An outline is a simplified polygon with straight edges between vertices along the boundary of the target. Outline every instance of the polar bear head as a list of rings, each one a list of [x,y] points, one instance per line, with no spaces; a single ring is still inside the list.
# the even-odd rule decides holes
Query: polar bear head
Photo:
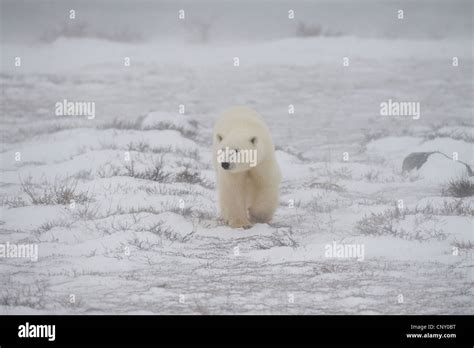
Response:
[[[223,170],[233,173],[247,171],[257,166],[268,158],[268,156],[273,154],[274,148],[269,131],[262,119],[255,111],[246,107],[235,107],[226,111],[216,123],[213,136],[214,159],[215,165],[217,170]]]

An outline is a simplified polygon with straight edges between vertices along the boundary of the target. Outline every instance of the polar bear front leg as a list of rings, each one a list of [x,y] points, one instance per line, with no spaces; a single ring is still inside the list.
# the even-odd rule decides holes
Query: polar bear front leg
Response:
[[[255,193],[254,199],[249,209],[250,216],[252,221],[260,223],[268,223],[272,218],[278,206],[279,202],[279,191],[278,186],[268,186],[259,188]]]
[[[248,218],[248,209],[246,199],[245,175],[239,174],[230,174],[228,175],[224,175],[220,178],[219,189],[219,197],[221,218],[232,228],[247,228],[251,226],[251,224]]]

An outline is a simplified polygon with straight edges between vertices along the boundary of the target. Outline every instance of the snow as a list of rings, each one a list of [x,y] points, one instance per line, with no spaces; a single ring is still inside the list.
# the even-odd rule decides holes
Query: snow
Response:
[[[19,55],[23,57],[22,69],[3,63],[0,78],[5,104],[2,120],[0,243],[38,243],[39,261],[0,258],[0,314],[472,314],[473,218],[474,197],[450,197],[445,190],[449,181],[468,174],[463,164],[434,153],[420,169],[402,173],[402,162],[412,152],[439,151],[450,157],[456,151],[459,160],[473,165],[472,33],[445,37],[368,35],[363,19],[359,29],[340,36],[294,37],[286,33],[259,40],[218,40],[206,42],[154,38],[143,42],[117,42],[92,35],[28,44],[19,40],[6,40],[1,53],[4,63]],[[221,110],[240,103],[257,109],[268,123],[277,148],[276,154],[283,178],[279,207],[272,222],[234,231],[219,220],[211,148],[212,125]],[[420,120],[380,116],[379,104],[387,100],[421,101]],[[62,99],[95,101],[97,118],[54,116],[54,104]],[[330,243],[364,245],[364,260],[326,257],[325,247]],[[74,204],[45,199],[61,187],[74,188]],[[47,201],[35,204],[25,190],[27,186]],[[454,32],[463,31],[466,19],[449,28]],[[455,69],[450,63],[455,54],[462,63]],[[350,56],[351,67],[342,67],[343,56]],[[130,68],[122,65],[125,56],[132,56]],[[233,67],[233,57],[240,56],[240,67]],[[288,114],[288,104],[295,104],[295,114]],[[405,303],[397,303],[398,294],[403,294]],[[186,105],[184,114],[179,113],[179,104]],[[288,294],[294,294],[295,303],[288,302]],[[390,23],[388,33],[400,23]],[[19,151],[22,161],[14,161]]]
[[[423,167],[418,170],[418,173],[427,181],[438,183],[447,182],[451,179],[462,177],[466,177],[468,174],[465,165],[447,158],[440,154],[435,153],[429,157],[427,161]]]

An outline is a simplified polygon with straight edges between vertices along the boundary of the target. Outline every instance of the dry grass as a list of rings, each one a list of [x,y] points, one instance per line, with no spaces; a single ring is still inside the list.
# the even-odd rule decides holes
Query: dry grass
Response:
[[[471,241],[454,241],[451,245],[459,249],[460,250],[467,251],[471,251],[473,248],[474,250],[474,243]]]
[[[38,309],[44,309],[48,302],[46,298],[46,293],[48,286],[46,281],[37,281],[30,285],[23,285],[17,289],[9,288],[5,290],[0,293],[0,305],[4,306],[15,307],[21,306]]]
[[[255,247],[258,249],[265,250],[270,249],[276,247],[286,247],[297,248],[299,245],[297,241],[293,237],[293,233],[291,228],[283,230],[276,229],[278,230],[268,237],[263,237],[256,241]]]
[[[141,130],[143,121],[145,119],[146,115],[141,115],[143,116],[140,116],[134,120],[121,120],[117,119],[117,118],[112,121],[111,122],[102,124],[99,128],[102,129],[111,129],[132,130],[130,129],[137,130]]]
[[[364,235],[378,236],[387,235],[409,240],[418,240],[420,241],[434,239],[439,240],[443,240],[447,237],[442,230],[435,228],[419,228],[418,225],[428,221],[434,221],[436,218],[433,213],[426,212],[422,209],[389,209],[380,213],[372,213],[358,221],[355,226],[356,231]],[[409,216],[413,216],[415,220],[415,226],[407,230],[400,226],[400,222],[406,219]]]
[[[1,206],[5,206],[9,208],[16,208],[26,206],[27,204],[22,197],[1,197],[0,200],[0,204]]]
[[[389,209],[379,213],[372,213],[358,221],[355,226],[356,231],[365,235],[390,235],[406,239],[422,240],[435,238],[438,239],[443,239],[446,237],[442,231],[437,229],[423,230],[416,229],[416,225],[412,230],[407,231],[399,227],[399,222],[407,218],[407,216],[414,216],[418,222],[434,220],[439,216],[474,216],[474,209],[470,202],[459,199],[451,201],[444,200],[442,205],[436,205],[428,204],[422,207],[408,208],[401,210],[397,208]]]
[[[71,204],[72,202],[79,203],[84,203],[92,200],[92,199],[88,192],[77,192],[77,179],[69,180],[63,180],[57,179],[51,184],[46,184],[47,188],[36,189],[40,185],[33,184],[31,177],[24,180],[20,178],[21,186],[23,191],[29,198],[34,205],[62,205]]]
[[[36,230],[40,234],[51,230],[56,227],[61,227],[70,228],[73,222],[69,222],[63,219],[59,220],[51,220],[44,223],[39,226]]]
[[[160,159],[154,162],[152,167],[140,172],[136,170],[133,160],[125,165],[126,171],[125,175],[135,178],[163,183],[170,182],[172,177],[172,173],[166,173],[163,169],[163,163]]]
[[[474,185],[471,181],[469,177],[465,176],[461,177],[455,178],[449,181],[446,188],[443,193],[450,196],[455,197],[469,197],[474,195]]]
[[[198,133],[194,130],[190,129],[186,129],[183,127],[170,122],[162,121],[154,124],[152,125],[154,126],[145,127],[144,130],[174,130],[180,133],[183,137],[191,139],[194,139]]]
[[[144,232],[150,232],[158,236],[163,239],[173,242],[180,242],[184,243],[190,240],[194,234],[194,230],[186,234],[181,234],[175,231],[171,227],[165,226],[163,222],[159,222],[145,228],[141,228],[137,231]]]

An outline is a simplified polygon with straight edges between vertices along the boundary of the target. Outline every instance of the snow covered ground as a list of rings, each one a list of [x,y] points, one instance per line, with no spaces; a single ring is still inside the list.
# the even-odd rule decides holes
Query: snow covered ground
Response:
[[[23,258],[0,258],[0,314],[473,314],[473,195],[462,197],[449,189],[449,180],[464,178],[473,185],[465,166],[436,152],[418,169],[402,173],[402,163],[410,153],[438,151],[473,165],[473,64],[472,36],[387,38],[352,35],[273,38],[259,41],[219,42],[119,42],[91,37],[65,37],[34,45],[6,41],[2,53],[2,113],[0,243],[38,245],[39,256],[36,262]],[[271,224],[258,224],[248,230],[234,230],[219,222],[215,181],[210,152],[212,124],[224,108],[241,103],[260,111],[270,126],[277,148],[277,157],[283,173],[280,206]],[[388,99],[420,102],[421,118],[380,116],[380,104]],[[55,116],[55,103],[65,100],[95,102],[96,117]],[[327,248],[335,244],[363,246],[364,258],[328,257]],[[23,57],[20,69],[11,63],[17,56]],[[124,66],[124,57],[131,57],[131,66]],[[288,114],[289,104],[295,105],[295,114]],[[343,56],[350,59],[349,66],[343,67]],[[452,67],[453,56],[458,57],[459,65]],[[240,66],[234,67],[234,57],[239,57]],[[184,115],[178,112],[180,104],[185,106]]]

